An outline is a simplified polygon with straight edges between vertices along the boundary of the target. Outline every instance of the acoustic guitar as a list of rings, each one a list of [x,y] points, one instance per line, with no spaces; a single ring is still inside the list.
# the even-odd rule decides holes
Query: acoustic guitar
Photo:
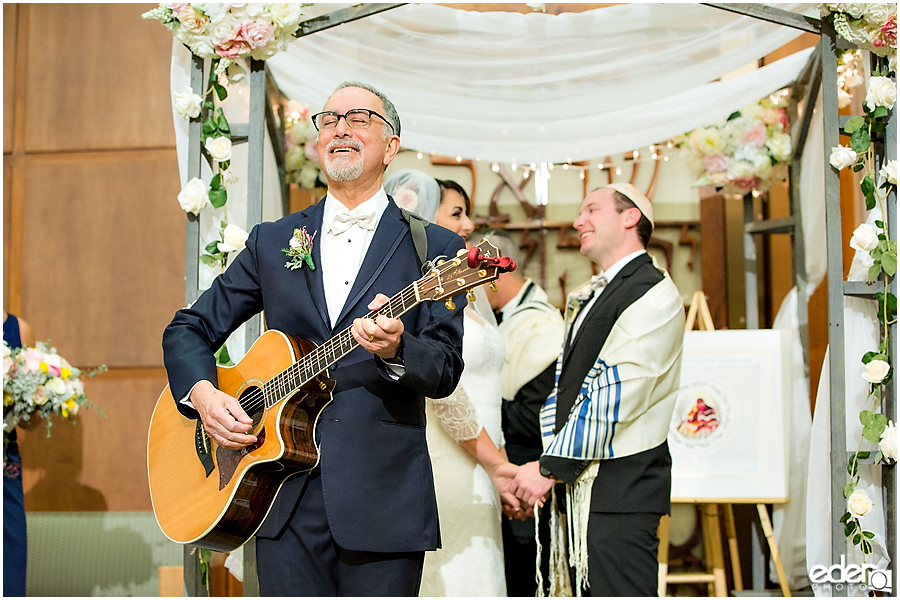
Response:
[[[265,332],[234,367],[217,367],[219,389],[236,398],[253,421],[252,435],[257,436],[257,443],[237,450],[220,447],[208,437],[200,421],[186,418],[178,411],[169,386],[162,391],[151,418],[148,440],[148,472],[153,511],[164,534],[173,541],[228,553],[244,544],[260,527],[283,483],[291,476],[314,469],[319,459],[314,437],[318,416],[330,402],[335,381],[329,378],[326,369],[358,346],[349,327],[320,345],[273,330]],[[515,262],[500,256],[497,248],[485,241],[429,268],[424,276],[391,298],[383,307],[365,317],[374,319],[379,313],[395,319],[423,301],[445,301],[449,310],[454,308],[452,296],[497,278],[500,272],[515,270]]]

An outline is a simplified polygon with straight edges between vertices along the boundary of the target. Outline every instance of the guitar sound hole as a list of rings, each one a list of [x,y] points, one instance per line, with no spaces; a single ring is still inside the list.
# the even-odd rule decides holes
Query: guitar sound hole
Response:
[[[257,442],[243,449],[243,454],[250,452],[262,446],[265,439],[265,432],[264,423],[266,412],[264,408],[264,403],[261,390],[256,387],[251,387],[244,390],[239,399],[241,405],[248,414],[252,420],[252,427],[249,433],[257,437]]]

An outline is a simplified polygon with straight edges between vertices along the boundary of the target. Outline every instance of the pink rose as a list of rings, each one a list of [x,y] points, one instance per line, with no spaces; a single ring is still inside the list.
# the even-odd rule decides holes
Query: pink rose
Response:
[[[745,192],[760,186],[762,182],[760,178],[756,176],[749,177],[744,177],[736,179],[731,180],[731,184]]]
[[[190,6],[190,3],[166,3],[162,5],[176,13],[179,12],[185,8]]]
[[[27,348],[18,356],[18,361],[22,362],[25,370],[35,372],[40,371],[40,363],[45,361],[45,355],[35,348]]]
[[[248,22],[241,26],[240,35],[249,45],[251,49],[255,49],[264,47],[274,40],[274,25],[267,23]]]
[[[304,149],[306,158],[318,164],[317,137],[312,137],[306,141]]]
[[[878,32],[877,36],[873,42],[875,46],[880,47],[884,45],[888,45],[893,47],[897,47],[897,32],[896,13],[891,15]]]
[[[249,44],[242,36],[242,29],[238,29],[233,37],[219,44],[216,48],[216,53],[223,57],[230,58],[235,58],[248,53],[251,49]]]
[[[751,143],[758,147],[762,147],[765,143],[767,136],[766,126],[762,123],[757,123],[757,124],[745,131],[741,139],[740,144],[746,144]]]
[[[722,154],[714,154],[712,155],[704,156],[701,160],[701,164],[706,171],[713,173],[724,171],[728,168],[728,162],[726,157]]]

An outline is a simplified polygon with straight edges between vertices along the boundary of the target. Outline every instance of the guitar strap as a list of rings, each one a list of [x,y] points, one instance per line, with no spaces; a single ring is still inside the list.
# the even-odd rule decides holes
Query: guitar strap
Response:
[[[400,210],[404,219],[408,222],[413,241],[423,273],[430,268],[430,263],[427,259],[427,235],[425,229],[430,222],[418,215],[401,207]]]

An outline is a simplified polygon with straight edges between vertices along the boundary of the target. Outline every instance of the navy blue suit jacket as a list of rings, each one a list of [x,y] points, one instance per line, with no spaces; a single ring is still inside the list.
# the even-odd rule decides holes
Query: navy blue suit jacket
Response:
[[[316,434],[319,442],[321,475],[329,524],[336,542],[348,551],[401,552],[434,550],[440,542],[433,476],[425,438],[425,397],[445,397],[455,389],[462,370],[462,310],[466,303],[461,293],[452,312],[443,303],[425,301],[403,315],[403,356],[406,372],[398,381],[391,378],[379,358],[358,347],[329,370],[338,383],[331,404],[321,412]],[[244,249],[231,265],[191,307],[178,311],[163,335],[164,360],[174,398],[183,398],[196,382],[204,379],[217,383],[213,353],[242,322],[264,309],[267,327],[320,344],[352,325],[353,319],[368,314],[368,304],[378,292],[391,297],[422,276],[408,224],[392,199],[382,216],[364,260],[334,329],[330,325],[322,278],[319,243],[313,242],[313,257],[317,270],[285,268],[286,256],[281,250],[287,247],[295,229],[304,227],[311,234],[322,230],[324,201],[274,222],[263,223],[253,228]],[[284,529],[302,492],[305,475],[298,475],[285,482],[257,536],[274,538]],[[432,224],[426,228],[429,258],[455,255],[464,245],[461,236]],[[182,403],[179,408],[187,417],[197,418],[197,413]]]

